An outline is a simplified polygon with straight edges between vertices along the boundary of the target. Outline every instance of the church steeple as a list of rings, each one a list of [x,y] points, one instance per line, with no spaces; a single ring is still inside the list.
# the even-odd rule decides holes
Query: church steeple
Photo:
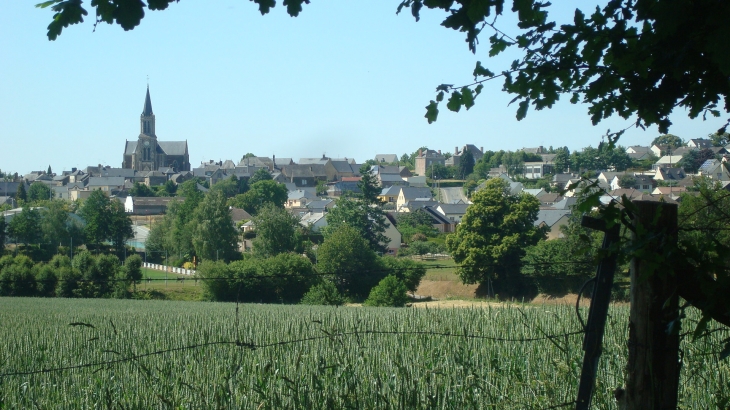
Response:
[[[147,88],[144,107],[141,116],[141,128],[140,130],[141,134],[147,135],[152,137],[156,137],[155,132],[155,117],[153,113],[152,108],[151,100],[149,90],[149,85]]]
[[[154,115],[152,112],[152,102],[150,99],[150,87],[148,84],[147,89],[147,95],[144,100],[144,110],[142,110],[142,115],[147,116]]]

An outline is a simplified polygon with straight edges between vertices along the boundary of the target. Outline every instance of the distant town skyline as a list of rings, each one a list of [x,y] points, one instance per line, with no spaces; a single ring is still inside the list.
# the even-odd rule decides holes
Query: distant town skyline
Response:
[[[568,146],[572,151],[599,144],[607,129],[618,130],[633,122],[614,117],[592,127],[585,107],[562,101],[552,110],[530,111],[525,121],[515,121],[515,106],[507,106],[511,97],[501,91],[501,82],[488,83],[473,109],[456,114],[443,110],[436,123],[429,126],[423,116],[437,84],[467,84],[476,61],[496,70],[506,67],[514,56],[489,59],[486,37],[474,56],[468,50],[461,34],[439,26],[443,14],[429,10],[417,24],[408,13],[394,15],[398,2],[342,2],[323,0],[305,6],[302,15],[291,19],[280,4],[267,16],[260,16],[254,3],[226,0],[214,3],[183,1],[162,12],[149,12],[140,26],[129,32],[101,23],[93,33],[93,14],[83,24],[66,28],[56,42],[46,40],[46,27],[52,18],[52,11],[34,8],[31,2],[7,2],[0,5],[0,48],[4,53],[3,74],[0,78],[0,129],[4,134],[0,169],[21,174],[50,167],[56,172],[98,164],[121,167],[123,145],[137,139],[147,80],[154,100],[158,135],[161,140],[188,141],[191,165],[196,168],[201,161],[230,159],[236,162],[247,152],[269,157],[354,157],[359,163],[382,153],[407,154],[421,146],[448,151],[468,143],[490,150],[511,150],[539,146]],[[683,111],[677,111],[670,132],[685,139],[704,137],[721,126],[728,117],[690,121]],[[655,127],[644,131],[632,128],[619,140],[622,145],[647,145],[658,133]],[[513,33],[513,18],[506,16],[497,25]],[[550,8],[569,17],[572,7],[561,3]]]

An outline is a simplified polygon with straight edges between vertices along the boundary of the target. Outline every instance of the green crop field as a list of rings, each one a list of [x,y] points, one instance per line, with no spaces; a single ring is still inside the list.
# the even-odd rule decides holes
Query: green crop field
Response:
[[[229,409],[319,409],[323,408],[392,409],[438,408],[443,409],[537,409],[574,401],[582,357],[582,334],[568,335],[546,341],[543,336],[572,333],[580,329],[573,307],[510,306],[475,309],[400,309],[344,307],[336,308],[268,305],[240,305],[236,321],[236,304],[164,301],[0,298],[0,408],[75,409],[174,409],[224,408]],[[680,394],[683,409],[727,408],[729,373],[728,364],[717,357],[727,332],[716,332],[700,342],[681,344],[684,360]],[[616,408],[611,391],[622,384],[627,350],[627,308],[611,309],[594,403],[600,409]],[[108,364],[28,375],[6,374],[103,363]],[[543,338],[535,341],[507,341],[488,338],[517,339]]]

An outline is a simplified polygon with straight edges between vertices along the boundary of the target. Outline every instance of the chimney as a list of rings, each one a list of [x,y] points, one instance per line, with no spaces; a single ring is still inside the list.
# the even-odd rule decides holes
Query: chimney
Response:
[[[439,156],[440,155],[442,154],[440,148],[438,151]]]
[[[421,157],[422,156],[422,152],[420,148],[418,151],[418,157]]]
[[[484,146],[480,147],[480,150],[483,154],[484,152],[484,148],[482,147]]]
[[[456,148],[455,146],[454,155],[458,155],[459,154],[458,145]]]

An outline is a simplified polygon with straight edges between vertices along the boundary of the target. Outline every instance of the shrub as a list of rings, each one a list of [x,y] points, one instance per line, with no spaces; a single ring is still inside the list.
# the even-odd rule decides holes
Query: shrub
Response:
[[[404,307],[408,299],[406,286],[403,282],[393,275],[389,275],[381,281],[377,286],[373,288],[368,298],[364,303],[365,306],[388,307]]]
[[[345,297],[341,295],[334,283],[330,281],[324,281],[319,284],[312,286],[308,292],[303,297],[300,304],[309,305],[319,305],[340,306],[347,302],[346,301]]]

